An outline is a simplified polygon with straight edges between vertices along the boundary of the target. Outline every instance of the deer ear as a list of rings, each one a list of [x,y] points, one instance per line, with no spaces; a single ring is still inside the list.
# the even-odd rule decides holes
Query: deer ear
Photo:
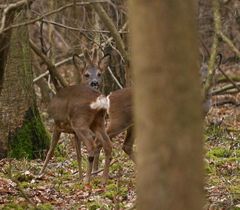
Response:
[[[88,51],[86,47],[83,51],[83,54],[86,61],[86,63],[91,63],[91,59]]]
[[[100,70],[105,71],[110,64],[111,57],[110,54],[106,54],[104,57],[103,56],[99,62],[99,65],[98,65],[100,69]]]
[[[81,58],[78,54],[74,54],[73,57],[73,63],[77,70],[80,70],[81,72],[82,74],[82,72],[85,68],[86,67],[86,63],[83,58]]]
[[[98,53],[97,48],[94,48],[92,55],[92,60],[93,64],[97,64],[98,60]]]

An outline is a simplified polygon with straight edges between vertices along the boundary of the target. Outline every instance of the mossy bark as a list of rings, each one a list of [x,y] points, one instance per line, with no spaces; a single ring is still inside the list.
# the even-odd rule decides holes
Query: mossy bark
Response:
[[[1,144],[0,153],[0,158],[8,156],[18,158],[34,158],[41,157],[43,152],[48,145],[49,137],[41,120],[41,118],[37,108],[35,95],[33,87],[32,67],[31,58],[31,51],[29,46],[28,27],[21,27],[16,29],[12,30],[10,41],[10,46],[4,71],[5,75],[3,82],[2,92],[0,96],[0,146]],[[14,22],[24,22],[26,15],[24,11],[21,11],[15,19]]]
[[[31,106],[25,113],[25,115],[23,123],[21,127],[16,129],[12,132],[10,132],[8,137],[9,149],[9,155],[10,157],[19,158],[27,158],[31,159],[41,157],[43,157],[43,151],[47,148],[49,144],[49,140],[50,136],[47,133],[40,117],[40,116],[36,109],[35,111],[34,111]]]

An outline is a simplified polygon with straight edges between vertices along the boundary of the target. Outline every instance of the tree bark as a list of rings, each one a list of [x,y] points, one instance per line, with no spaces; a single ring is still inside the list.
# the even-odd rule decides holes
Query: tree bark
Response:
[[[2,92],[0,99],[1,106],[0,107],[0,159],[7,156],[21,158],[25,157],[32,158],[41,157],[43,152],[48,145],[49,137],[41,120],[36,104],[36,98],[34,92],[32,81],[33,81],[31,65],[31,52],[28,40],[29,40],[27,27],[22,27],[11,30],[12,32],[9,43],[10,45],[4,70],[5,73]],[[18,21],[25,21],[25,14],[23,11],[17,18]]]
[[[198,210],[202,209],[203,192],[203,184],[202,143],[201,100],[198,59],[197,38],[195,17],[196,15],[194,1],[192,0],[180,1],[182,0],[172,1],[166,0],[156,1],[133,0],[129,2],[130,8],[132,57],[132,65],[135,85],[134,89],[135,93],[134,97],[137,146],[137,168],[138,172],[137,183],[137,188],[138,198],[137,209],[166,210]]]

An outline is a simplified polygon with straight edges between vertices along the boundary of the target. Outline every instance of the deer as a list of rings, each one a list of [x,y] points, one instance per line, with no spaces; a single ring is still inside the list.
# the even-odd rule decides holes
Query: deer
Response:
[[[111,155],[112,147],[111,142],[105,130],[105,116],[109,106],[109,99],[101,94],[98,90],[101,85],[101,75],[108,65],[110,59],[108,55],[103,57],[98,62],[97,52],[95,49],[91,58],[87,50],[84,50],[84,60],[80,60],[80,66],[82,78],[82,84],[61,88],[52,99],[48,107],[48,113],[54,120],[54,127],[51,144],[39,175],[43,175],[49,161],[59,140],[60,136],[62,132],[67,133],[74,134],[79,174],[80,179],[82,179],[81,154],[81,141],[85,144],[88,154],[88,166],[86,176],[86,182],[89,183],[90,181],[95,151],[95,143],[94,139],[97,138],[102,144],[105,154],[105,165],[103,175],[103,183],[107,183],[109,167],[111,159]]]
[[[122,148],[125,153],[129,156],[129,158],[135,162],[135,155],[133,151],[134,138],[133,135],[133,127],[132,104],[132,93],[131,88],[124,88],[112,92],[108,96],[110,103],[110,107],[107,113],[109,118],[109,124],[107,128],[107,133],[112,140],[115,137],[126,130],[127,132]],[[85,66],[84,61],[80,59],[80,63],[75,59],[80,57],[74,54],[73,60],[75,65],[77,69],[80,69],[81,81],[88,84],[88,85],[93,87],[99,89],[101,88],[102,80],[101,78],[104,72],[110,64],[110,55],[106,54],[101,60],[99,67],[101,71],[97,71],[91,67],[87,70],[84,69]],[[98,144],[95,154],[94,163],[94,171],[98,170],[99,155],[101,150],[101,144]],[[93,60],[97,64],[98,57],[96,47],[93,53]],[[89,56],[85,54],[85,59],[89,61]],[[96,82],[96,78],[98,79]]]

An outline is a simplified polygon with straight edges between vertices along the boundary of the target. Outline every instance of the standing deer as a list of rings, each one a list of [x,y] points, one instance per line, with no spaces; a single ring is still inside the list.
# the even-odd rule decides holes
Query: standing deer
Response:
[[[76,148],[78,161],[81,161],[81,153],[79,145],[82,141],[84,143],[87,149],[88,155],[88,166],[86,180],[89,183],[91,174],[94,156],[95,148],[95,144],[94,140],[96,136],[103,146],[105,154],[105,164],[103,176],[103,183],[107,181],[109,167],[111,159],[111,155],[112,147],[110,140],[105,130],[105,116],[106,112],[109,107],[109,102],[108,98],[102,95],[97,91],[85,85],[74,85],[61,89],[54,97],[51,101],[49,108],[49,113],[55,121],[52,142],[41,172],[42,174],[52,154],[62,132],[74,134],[76,138]],[[80,173],[82,173],[80,168]]]
[[[82,83],[86,85],[76,85],[60,89],[60,91],[54,96],[49,105],[48,112],[55,122],[53,135],[49,151],[48,152],[42,168],[39,174],[43,174],[49,161],[58,142],[62,132],[75,134],[75,142],[79,172],[80,179],[82,178],[81,155],[81,141],[83,141],[87,148],[89,159],[88,169],[87,170],[86,181],[89,182],[91,174],[95,148],[93,139],[95,135],[100,141],[103,146],[106,158],[105,166],[103,176],[103,183],[107,180],[112,148],[110,140],[105,131],[105,115],[106,111],[109,107],[109,100],[94,89],[98,89],[101,84],[101,74],[107,66],[109,61],[109,56],[105,56],[99,61],[98,61],[96,49],[94,50],[92,58],[91,58],[85,49],[84,54],[85,61],[80,60],[80,68],[82,72]]]

